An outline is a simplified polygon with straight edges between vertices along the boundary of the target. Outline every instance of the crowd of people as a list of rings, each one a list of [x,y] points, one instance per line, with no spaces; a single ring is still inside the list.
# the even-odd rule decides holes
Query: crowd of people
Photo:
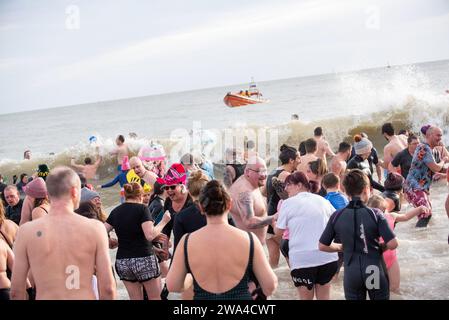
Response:
[[[253,141],[246,141],[243,162],[235,163],[236,149],[227,150],[223,181],[216,180],[210,161],[201,155],[187,153],[166,169],[167,160],[161,148],[152,147],[132,157],[123,135],[116,138],[117,149],[110,153],[117,157],[117,174],[113,180],[105,184],[94,186],[98,169],[102,164],[102,157],[86,158],[81,166],[72,159],[69,165],[52,168],[42,164],[31,178],[22,173],[18,182],[10,185],[2,184],[0,207],[0,299],[114,299],[118,296],[115,275],[122,281],[131,300],[152,300],[167,299],[169,292],[180,292],[182,299],[235,300],[265,300],[277,290],[278,280],[275,271],[283,255],[290,269],[291,279],[301,300],[330,299],[331,286],[343,267],[343,283],[345,298],[350,300],[389,299],[391,291],[400,293],[400,270],[396,252],[398,241],[393,231],[396,223],[417,218],[416,227],[426,227],[433,214],[429,195],[432,182],[446,176],[449,153],[441,142],[443,130],[434,126],[422,126],[420,136],[406,132],[396,135],[392,123],[382,125],[381,133],[387,141],[382,160],[365,133],[355,134],[353,143],[341,142],[334,154],[320,127],[298,147],[282,145],[279,152],[279,165],[269,172],[265,160],[258,155]],[[119,204],[107,215],[101,200],[101,189],[112,187],[120,183]],[[400,206],[407,200],[414,208],[405,212]],[[114,267],[110,257],[110,249],[117,249]],[[449,195],[446,202],[446,211],[449,217]]]

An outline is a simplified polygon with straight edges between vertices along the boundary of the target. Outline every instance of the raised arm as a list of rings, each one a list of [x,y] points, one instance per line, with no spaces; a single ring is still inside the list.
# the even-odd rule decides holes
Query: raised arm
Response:
[[[169,212],[168,210],[164,212],[164,215],[161,221],[155,227],[153,221],[147,221],[142,223],[142,229],[144,233],[147,240],[151,241],[158,235],[162,232],[162,230],[171,219],[171,217]]]
[[[255,216],[254,209],[254,201],[251,192],[243,192],[239,194],[238,205],[240,208],[239,213],[243,223],[249,229],[256,229],[264,227],[272,223],[273,219],[273,216],[262,218]]]
[[[84,166],[83,165],[79,165],[75,163],[75,159],[73,157],[71,160],[71,163],[70,163],[72,167],[76,169],[78,171],[80,171],[84,169]]]
[[[98,154],[96,162],[94,164],[95,167],[98,168],[102,161],[102,157],[103,156],[99,155]]]

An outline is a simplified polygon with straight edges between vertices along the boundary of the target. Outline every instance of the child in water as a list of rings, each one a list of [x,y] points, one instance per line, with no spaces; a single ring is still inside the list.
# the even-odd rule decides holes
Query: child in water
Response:
[[[417,208],[414,208],[403,214],[392,211],[395,207],[395,202],[391,199],[376,195],[372,195],[368,202],[368,207],[380,209],[384,214],[391,229],[394,230],[395,223],[407,221],[421,214],[428,214],[429,210],[424,205]],[[383,254],[384,261],[387,269],[390,287],[390,291],[400,294],[400,269],[397,258],[396,250],[386,250]]]

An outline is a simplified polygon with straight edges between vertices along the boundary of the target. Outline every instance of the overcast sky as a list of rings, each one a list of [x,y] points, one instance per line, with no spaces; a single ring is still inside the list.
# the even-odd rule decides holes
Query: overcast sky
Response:
[[[258,81],[269,80],[374,67],[445,59],[449,59],[449,0],[443,0],[246,0],[174,0],[168,1],[148,0],[38,0],[0,0],[0,113],[4,113],[131,97],[228,85],[248,82],[252,76]]]

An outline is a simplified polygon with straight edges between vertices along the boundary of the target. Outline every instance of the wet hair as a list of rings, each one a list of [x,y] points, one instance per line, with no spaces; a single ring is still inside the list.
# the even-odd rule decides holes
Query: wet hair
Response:
[[[314,138],[309,138],[304,142],[306,153],[312,153],[316,151],[317,149],[317,143]]]
[[[322,128],[320,127],[316,127],[314,130],[314,135],[317,136],[322,136],[323,134]]]
[[[50,199],[54,198],[58,199],[64,197],[69,196],[71,188],[76,187],[80,185],[80,179],[78,175],[75,171],[70,168],[63,166],[54,169],[50,172],[46,180],[47,193]]]
[[[383,134],[385,133],[389,136],[393,136],[395,133],[394,128],[392,124],[393,123],[386,123],[382,125],[381,133]]]
[[[298,184],[302,184],[306,190],[311,191],[311,186],[309,180],[308,180],[306,175],[302,172],[297,171],[287,176],[284,183],[285,185],[289,184],[293,184],[297,185]]]
[[[302,141],[300,144],[298,149],[300,153],[300,156],[302,156],[306,155],[307,152],[305,146],[305,141]]]
[[[122,141],[120,142],[124,143],[125,139],[123,135],[118,135],[117,140]]]
[[[341,142],[339,145],[338,152],[341,152],[342,153],[347,151],[351,149],[351,145],[349,143],[345,142]]]
[[[133,182],[124,185],[124,189],[125,199],[136,199],[143,195],[143,190],[142,186],[139,183]]]
[[[346,174],[343,181],[343,185],[347,194],[352,197],[361,195],[362,193],[365,188],[370,186],[370,182],[368,177],[364,172],[359,169],[353,169]]]
[[[385,211],[386,207],[385,198],[379,195],[372,195],[369,199],[367,205],[368,207],[380,209],[383,213]]]
[[[317,159],[317,160],[309,162],[308,164],[310,169],[314,174],[322,177],[323,176],[328,172],[328,169],[326,163],[320,158]]]
[[[78,209],[74,210],[74,212],[80,215],[90,219],[97,219],[99,213],[96,207],[92,202],[88,201],[80,203],[80,204]]]
[[[412,133],[410,134],[409,135],[407,139],[407,143],[410,144],[411,144],[413,140],[418,140],[418,137]]]
[[[200,204],[206,215],[211,216],[219,216],[225,213],[227,208],[227,204],[231,201],[231,197],[222,183],[216,180],[212,180],[207,183],[201,191],[199,198]]]
[[[197,170],[190,173],[187,183],[187,188],[191,196],[195,198],[199,196],[202,189],[207,183],[209,180],[207,175],[201,170]]]
[[[401,135],[407,135],[408,133],[409,132],[405,129],[400,129],[398,133],[399,135],[403,134]]]
[[[337,187],[340,181],[339,177],[335,174],[331,172],[325,175],[322,180],[322,184],[326,189],[331,188]]]
[[[290,160],[295,160],[297,156],[297,150],[293,147],[284,144],[280,147],[280,151],[279,160],[280,160],[282,165],[287,164],[288,164]]]
[[[92,164],[92,159],[90,157],[86,157],[84,160],[84,162],[87,166],[88,165]]]

